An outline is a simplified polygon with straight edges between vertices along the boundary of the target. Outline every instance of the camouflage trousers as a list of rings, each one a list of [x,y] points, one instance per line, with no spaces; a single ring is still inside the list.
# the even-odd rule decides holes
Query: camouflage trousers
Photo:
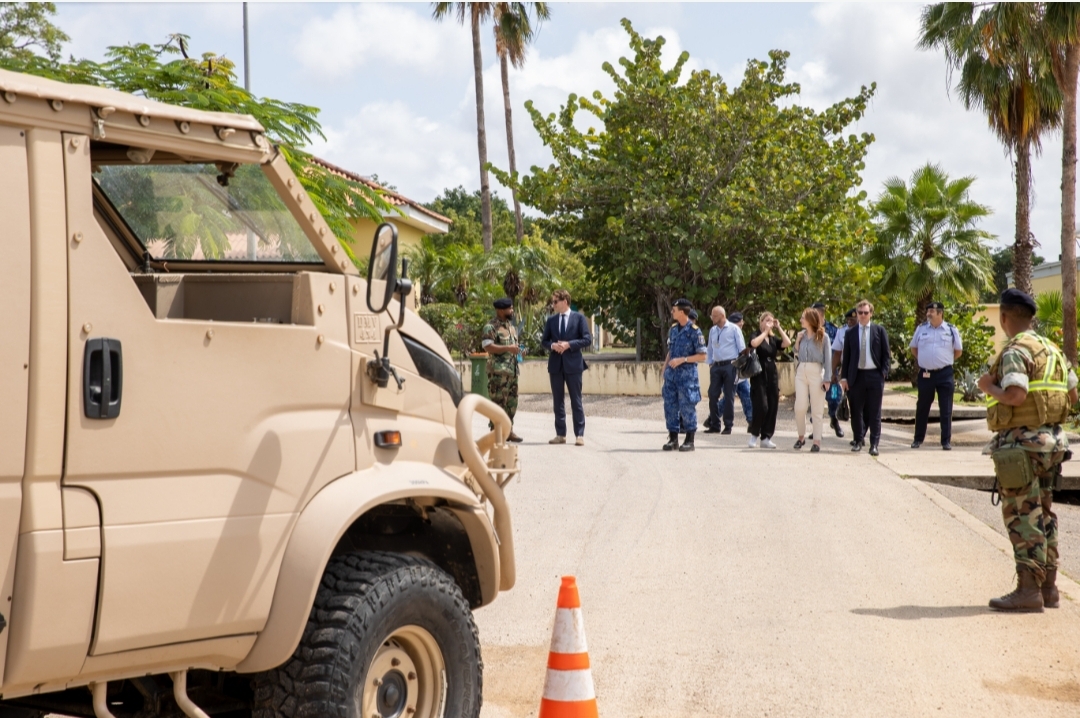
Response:
[[[995,440],[996,448],[1021,447],[1027,449],[1037,480],[1027,485],[1014,489],[999,488],[1004,523],[1014,550],[1015,563],[1029,567],[1040,583],[1045,577],[1045,570],[1057,567],[1059,557],[1057,516],[1052,509],[1053,491],[1061,474],[1061,465],[1065,458],[1068,443],[1058,426],[1056,431],[1042,427],[1038,429],[1012,429],[1001,432]]]
[[[513,374],[495,373],[490,373],[488,377],[488,389],[490,399],[502,408],[513,422],[518,404],[518,376]]]
[[[1009,537],[1013,546],[1015,562],[1030,568],[1040,583],[1045,576],[1045,568],[1056,568],[1059,556],[1057,518],[1052,510],[1053,486],[1060,472],[1060,464],[1053,464],[1045,454],[1031,453],[1030,457],[1036,469],[1036,481],[1017,489],[1000,488],[1002,515]]]

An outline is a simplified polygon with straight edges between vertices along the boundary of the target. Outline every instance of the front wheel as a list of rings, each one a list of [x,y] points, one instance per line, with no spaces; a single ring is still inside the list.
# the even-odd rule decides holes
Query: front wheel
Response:
[[[266,718],[478,718],[481,706],[482,668],[478,634],[469,606],[458,586],[449,575],[425,559],[385,552],[358,552],[332,558],[326,570],[301,641],[290,661],[255,678],[254,718]]]

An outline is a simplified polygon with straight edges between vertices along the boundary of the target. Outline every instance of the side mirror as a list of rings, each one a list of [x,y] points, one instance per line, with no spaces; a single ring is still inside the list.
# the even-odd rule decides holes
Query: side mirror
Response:
[[[367,304],[370,311],[377,314],[385,310],[392,298],[398,285],[397,277],[398,237],[396,228],[391,223],[382,223],[377,229],[373,240],[368,270]]]

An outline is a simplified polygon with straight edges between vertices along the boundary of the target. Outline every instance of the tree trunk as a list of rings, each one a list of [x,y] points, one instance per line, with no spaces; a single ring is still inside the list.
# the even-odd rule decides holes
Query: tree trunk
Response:
[[[1063,131],[1061,209],[1061,263],[1063,318],[1063,352],[1075,367],[1077,360],[1077,327],[1076,306],[1077,284],[1076,253],[1076,179],[1077,145],[1077,83],[1080,72],[1080,45],[1071,44],[1066,47],[1065,64],[1065,81],[1063,89]]]
[[[516,175],[516,158],[514,145],[512,119],[512,110],[510,98],[508,74],[508,66],[509,62],[506,53],[500,55],[500,66],[505,114],[509,167],[512,176]],[[522,244],[524,235],[522,215],[519,201],[515,190],[512,189],[512,194],[515,216],[515,224],[517,243]]]
[[[490,189],[487,165],[488,164],[485,126],[481,44],[480,37],[480,18],[475,4],[471,11],[471,24],[473,48],[474,76],[477,122],[477,132],[481,185],[481,202],[482,242],[485,252],[492,251],[492,223]]]
[[[915,328],[926,322],[927,310],[927,306],[933,301],[933,297],[932,293],[928,293],[917,301],[915,317]]]
[[[1031,174],[1030,160],[1031,156],[1030,140],[1023,140],[1017,143],[1016,152],[1015,175],[1016,187],[1015,234],[1013,260],[1013,283],[1016,288],[1031,295],[1032,252],[1034,243],[1030,228],[1030,196]]]

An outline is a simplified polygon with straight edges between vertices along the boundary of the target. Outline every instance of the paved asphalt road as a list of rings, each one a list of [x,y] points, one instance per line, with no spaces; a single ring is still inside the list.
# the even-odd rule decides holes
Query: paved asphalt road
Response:
[[[521,450],[524,474],[507,488],[514,514],[518,586],[477,613],[485,659],[485,718],[535,716],[538,708],[560,574],[578,576],[601,716],[937,716],[1080,715],[1080,607],[1071,600],[1043,614],[1003,615],[989,612],[985,601],[1010,589],[1014,568],[1003,537],[923,483],[903,479],[864,453],[852,456],[844,441],[832,439],[820,455],[788,450],[793,438],[782,422],[777,451],[747,449],[744,434],[702,437],[694,454],[663,453],[663,425],[648,414],[631,419],[590,416],[585,447],[549,446],[551,414],[519,413],[517,428],[527,439]],[[1066,590],[1080,600],[1080,587],[1068,581]]]

